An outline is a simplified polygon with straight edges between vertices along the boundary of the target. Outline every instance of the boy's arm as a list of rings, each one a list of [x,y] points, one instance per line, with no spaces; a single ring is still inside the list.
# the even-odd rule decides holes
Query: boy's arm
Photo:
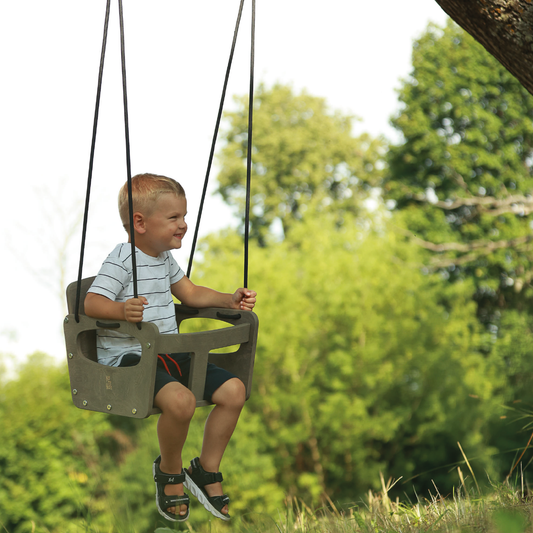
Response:
[[[141,322],[143,317],[143,311],[144,307],[148,302],[145,298],[141,296],[137,299],[133,298],[124,302],[116,302],[102,295],[89,292],[86,296],[84,303],[85,313],[89,317],[108,320],[126,320],[130,322]]]
[[[240,288],[234,294],[222,293],[206,287],[198,286],[193,283],[185,276],[177,282],[171,285],[172,294],[184,304],[190,307],[195,307],[199,308],[212,307],[229,308],[245,310],[252,310],[256,302],[256,292],[248,289]]]

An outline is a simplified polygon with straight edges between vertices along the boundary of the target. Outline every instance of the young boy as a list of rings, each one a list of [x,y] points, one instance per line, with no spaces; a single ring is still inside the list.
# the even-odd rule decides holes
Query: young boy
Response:
[[[233,294],[226,294],[193,284],[177,264],[169,251],[180,248],[187,229],[185,220],[187,205],[184,189],[171,178],[144,173],[132,178],[133,212],[133,229],[129,224],[127,183],[123,186],[119,194],[119,209],[121,218],[131,243],[131,231],[135,236],[138,292],[139,298],[133,298],[131,244],[119,244],[106,259],[85,300],[85,311],[88,316],[103,319],[126,320],[132,322],[150,321],[156,324],[162,334],[178,333],[172,295],[189,307],[217,307],[252,310],[256,301],[256,292],[241,287]],[[154,461],[153,470],[156,486],[156,500],[159,512],[166,518],[173,521],[185,521],[189,515],[189,497],[184,495],[183,484],[216,516],[229,521],[228,507],[229,499],[222,491],[219,467],[224,451],[235,428],[245,400],[245,385],[232,374],[214,365],[208,365],[204,399],[216,404],[206,421],[201,456],[193,460],[188,470],[182,469],[182,450],[196,405],[195,397],[187,387],[190,361],[189,354],[160,354],[159,358],[153,404],[161,410],[157,428],[161,456]],[[114,366],[131,366],[139,363],[142,348],[135,338],[109,330],[98,330],[97,335],[98,362]]]

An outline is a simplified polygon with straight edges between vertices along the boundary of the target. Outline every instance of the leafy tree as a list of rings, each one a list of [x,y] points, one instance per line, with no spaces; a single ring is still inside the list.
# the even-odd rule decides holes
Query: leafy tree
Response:
[[[529,436],[525,430],[533,399],[530,392],[530,351],[528,347],[532,327],[528,313],[531,309],[532,245],[530,214],[533,210],[532,192],[533,142],[533,99],[513,76],[457,26],[450,22],[444,29],[431,25],[425,35],[415,43],[413,54],[413,71],[400,90],[400,100],[404,106],[392,122],[403,135],[403,142],[390,150],[390,172],[384,183],[385,196],[396,203],[397,220],[408,229],[407,235],[431,254],[424,260],[446,278],[462,284],[467,280],[473,283],[478,316],[490,334],[488,341],[480,342],[480,347],[499,369],[502,405],[496,408],[488,430],[487,443],[501,451],[494,458],[498,479],[504,478],[512,466],[512,455],[527,444]]]
[[[476,349],[482,336],[474,316],[470,282],[443,284],[439,277],[421,274],[419,248],[402,241],[382,227],[372,233],[360,226],[358,220],[347,215],[341,227],[334,213],[317,217],[303,216],[283,242],[264,248],[254,245],[251,280],[262,296],[257,309],[261,323],[253,392],[224,459],[225,488],[232,496],[232,507],[237,514],[273,513],[282,507],[285,493],[315,503],[325,495],[349,503],[371,488],[379,489],[379,473],[406,479],[416,474],[417,489],[429,488],[433,478],[444,491],[457,481],[444,466],[462,459],[456,444],[459,440],[476,467],[493,472],[486,436],[487,421],[493,416],[499,378],[493,361],[480,356]],[[149,467],[157,453],[154,417],[141,422],[77,410],[70,403],[66,373],[49,365],[41,354],[20,370],[18,379],[1,385],[0,416],[4,440],[0,444],[0,520],[10,533],[32,531],[32,522],[51,532],[74,531],[88,521],[92,527],[145,533],[162,524],[153,504],[153,484]],[[234,234],[212,236],[201,267],[201,281],[227,291],[240,282],[240,239]],[[185,461],[199,454],[202,422],[209,410],[197,410],[184,456]],[[196,512],[190,525],[199,529],[210,519],[206,512]]]
[[[149,533],[157,527],[168,525],[160,516],[155,505],[151,464],[159,453],[156,432],[157,416],[141,421],[75,409],[71,402],[66,368],[58,368],[48,356],[37,352],[19,369],[16,378],[0,382],[0,425],[2,433],[0,444],[0,528],[11,533],[47,532],[58,533],[85,531],[127,531],[133,533]],[[261,444],[256,438],[261,419],[247,412],[243,417],[246,421],[238,439],[233,440],[225,456],[225,488],[232,496],[232,508],[237,515],[251,511],[273,513],[283,506],[284,494],[274,479],[276,474],[272,458],[262,453]],[[200,454],[203,424],[210,409],[198,409],[184,453],[185,462]],[[211,516],[196,504],[196,511],[189,521],[196,528],[208,523]]]
[[[498,410],[498,416],[493,418],[490,429],[490,443],[501,451],[495,458],[497,468],[500,473],[500,479],[504,479],[512,469],[522,452],[526,449],[533,430],[532,420],[533,414],[533,393],[531,385],[533,381],[533,319],[530,314],[520,312],[516,310],[507,310],[502,316],[499,325],[497,342],[494,343],[493,356],[498,365],[498,372],[504,377],[506,385],[502,392],[503,403]],[[524,478],[530,483],[533,477],[529,469],[529,457],[522,460]],[[514,472],[520,472],[520,468]]]
[[[245,409],[263,422],[253,429],[262,454],[270,457],[276,468],[279,485],[290,495],[317,503],[325,494],[345,502],[352,501],[370,488],[380,489],[380,472],[395,477],[418,476],[414,482],[419,490],[430,488],[433,478],[444,491],[459,481],[444,467],[462,459],[457,440],[470,455],[480,458],[476,465],[493,473],[486,438],[487,419],[494,414],[495,387],[501,383],[492,360],[484,358],[476,348],[483,340],[471,298],[473,285],[466,281],[450,286],[437,277],[420,272],[420,250],[384,230],[368,232],[357,225],[356,219],[346,215],[344,226],[338,227],[335,215],[310,216],[308,212],[282,243],[252,250],[251,284],[261,295],[256,309],[261,322],[254,377],[254,392]],[[239,242],[233,235],[212,236],[205,257],[203,283],[228,288],[240,279]]]
[[[113,432],[107,418],[75,409],[71,401],[66,372],[55,367],[49,357],[41,353],[35,353],[19,371],[17,379],[0,384],[0,424],[2,435],[0,442],[0,521],[3,530],[13,533],[24,533],[33,531],[68,532],[77,530],[98,506],[102,488],[101,470],[110,465],[101,454],[107,436]]]
[[[357,211],[362,200],[380,175],[380,162],[383,152],[383,142],[364,134],[355,138],[352,133],[354,117],[329,109],[324,99],[309,95],[304,91],[296,96],[290,87],[278,84],[269,89],[262,85],[257,88],[254,107],[253,164],[252,236],[265,245],[265,237],[272,223],[277,220],[286,234],[295,220],[299,220],[310,203],[323,209],[332,204],[336,210]],[[229,126],[225,136],[226,143],[220,154],[219,191],[226,202],[239,208],[239,213],[245,213],[243,208],[245,195],[248,114],[246,97],[236,97],[237,110],[226,114]]]
[[[531,229],[528,216],[533,210],[533,121],[533,99],[512,75],[467,34],[451,22],[443,29],[432,25],[414,45],[412,74],[403,83],[399,96],[403,107],[393,123],[403,136],[403,143],[390,149],[390,172],[383,185],[386,197],[395,201],[412,238],[434,253],[430,264],[443,270],[453,280],[468,277],[475,281],[480,316],[487,321],[496,319],[492,315],[494,307],[516,306],[521,309],[533,293],[530,284],[532,275],[530,267],[533,256]]]

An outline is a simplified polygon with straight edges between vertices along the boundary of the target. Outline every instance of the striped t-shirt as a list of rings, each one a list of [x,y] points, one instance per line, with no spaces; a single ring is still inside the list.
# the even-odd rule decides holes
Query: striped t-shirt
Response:
[[[170,252],[166,251],[156,257],[149,256],[136,248],[137,284],[139,296],[143,296],[148,300],[148,304],[144,306],[143,321],[155,323],[161,334],[169,334],[178,333],[173,301],[170,286],[180,280],[185,274],[175,261]],[[118,244],[106,259],[88,292],[96,293],[118,302],[123,302],[134,297],[131,255],[131,244]],[[97,334],[97,354],[99,363],[111,366],[118,366],[123,356],[127,353],[141,354],[141,345],[134,337],[108,329],[98,329]]]

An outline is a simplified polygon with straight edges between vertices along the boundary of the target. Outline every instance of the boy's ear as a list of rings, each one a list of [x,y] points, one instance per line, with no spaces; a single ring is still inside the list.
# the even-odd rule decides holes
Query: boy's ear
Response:
[[[145,218],[142,213],[136,211],[133,215],[133,219],[134,229],[137,233],[142,234],[146,232],[146,227]]]

